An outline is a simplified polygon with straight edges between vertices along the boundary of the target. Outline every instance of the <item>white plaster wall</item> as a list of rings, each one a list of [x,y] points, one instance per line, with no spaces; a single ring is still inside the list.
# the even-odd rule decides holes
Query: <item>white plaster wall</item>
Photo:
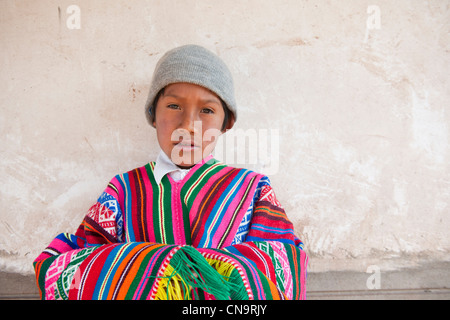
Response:
[[[244,158],[243,165],[269,174],[278,197],[292,220],[310,255],[310,271],[345,270],[365,270],[371,264],[393,269],[413,265],[423,260],[449,260],[450,169],[449,130],[450,1],[388,0],[348,0],[212,1],[38,0],[0,0],[0,7],[0,180],[0,271],[32,273],[32,261],[57,233],[75,231],[87,210],[114,175],[154,160],[158,152],[154,130],[145,121],[143,107],[154,66],[163,53],[172,47],[188,43],[201,44],[216,52],[227,62],[235,77],[239,116],[234,132],[256,133],[256,139],[271,141],[268,155],[256,148]],[[234,150],[242,155],[245,148],[227,145],[231,132],[219,146],[218,153],[226,159]],[[77,5],[79,17],[70,5]]]

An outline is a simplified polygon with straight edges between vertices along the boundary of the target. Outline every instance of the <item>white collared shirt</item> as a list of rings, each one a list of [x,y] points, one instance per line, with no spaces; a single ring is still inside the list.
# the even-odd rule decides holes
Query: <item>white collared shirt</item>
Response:
[[[161,150],[157,158],[154,170],[154,176],[157,183],[159,184],[164,176],[168,173],[174,181],[179,181],[183,179],[188,173],[191,169],[184,169],[180,168],[174,164],[168,156]]]

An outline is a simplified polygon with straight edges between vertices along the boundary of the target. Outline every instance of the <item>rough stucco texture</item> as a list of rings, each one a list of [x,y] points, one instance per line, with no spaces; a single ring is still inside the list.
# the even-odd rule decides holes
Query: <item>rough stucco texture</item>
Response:
[[[165,50],[187,43],[201,44],[219,54],[228,64],[235,78],[239,118],[234,130],[246,134],[255,133],[260,145],[264,138],[273,142],[267,157],[262,151],[252,152],[254,145],[241,147],[226,143],[219,144],[224,156],[232,152],[249,153],[248,158],[237,164],[269,174],[277,194],[311,257],[310,271],[366,269],[369,264],[385,265],[393,268],[416,263],[421,259],[449,259],[450,195],[449,103],[450,93],[449,67],[450,63],[450,2],[441,0],[360,1],[192,1],[101,1],[1,0],[0,5],[0,82],[2,86],[0,94],[0,270],[32,273],[32,261],[57,233],[75,231],[87,210],[114,175],[155,160],[158,150],[154,129],[146,124],[143,108],[153,68]]]

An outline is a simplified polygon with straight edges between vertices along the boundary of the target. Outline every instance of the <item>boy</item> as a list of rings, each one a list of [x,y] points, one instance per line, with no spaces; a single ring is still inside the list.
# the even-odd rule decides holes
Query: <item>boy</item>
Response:
[[[59,234],[34,262],[38,285],[43,299],[304,299],[307,258],[300,241],[294,234],[292,224],[276,199],[267,177],[248,170],[229,167],[215,160],[211,154],[218,136],[233,126],[237,116],[232,76],[220,57],[199,46],[188,45],[173,49],[164,55],[156,66],[145,109],[147,120],[156,130],[161,151],[156,161],[113,178],[96,203],[92,206],[75,234]]]

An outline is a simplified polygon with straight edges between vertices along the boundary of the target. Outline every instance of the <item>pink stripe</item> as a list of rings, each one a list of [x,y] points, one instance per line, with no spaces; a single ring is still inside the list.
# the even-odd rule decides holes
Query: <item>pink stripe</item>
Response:
[[[118,179],[116,175],[110,182],[112,184],[116,187],[118,191],[116,192],[113,188],[108,185],[108,186],[105,190],[105,192],[112,196],[117,200],[119,205],[122,212],[122,220],[123,218],[122,225],[123,231],[122,236],[122,240],[128,241],[130,240],[127,231],[126,233],[127,217],[125,213],[124,208],[126,208],[125,199],[125,193],[122,187],[122,184]],[[123,175],[120,175],[120,177],[123,182]]]
[[[184,223],[182,207],[180,193],[181,184],[175,182],[171,184],[173,189],[171,195],[171,203],[173,222],[174,243],[180,245],[186,244],[186,236],[184,230]]]
[[[159,257],[166,247],[167,246],[164,246],[156,251],[150,260],[152,263],[148,265],[147,266],[143,274],[144,274],[137,288],[133,297],[133,300],[137,300],[140,299],[141,294],[143,290],[147,284],[149,280],[149,276],[151,272],[155,266],[156,262],[159,258]],[[149,249],[148,249],[141,253],[142,254],[149,254],[148,251],[151,251],[154,245],[148,245]],[[151,291],[150,289],[150,293],[151,295]]]
[[[225,167],[225,168],[219,171],[212,176],[206,184],[198,193],[192,205],[191,209],[189,213],[190,223],[191,221],[191,228],[193,228],[193,224],[192,223],[197,220],[197,215],[199,212],[201,204],[204,199],[206,195],[207,191],[209,191],[211,187],[211,184],[215,182],[221,177],[227,174],[233,168],[229,167]]]
[[[121,205],[125,204],[124,203],[124,191],[120,182],[117,178],[118,177],[114,177],[110,182],[111,183],[116,187],[118,191],[118,195],[117,194],[115,190],[109,186],[108,185],[105,191],[112,196],[118,200]],[[119,196],[119,199],[116,197]]]
[[[300,249],[299,251],[300,253],[300,264],[301,262],[300,271],[300,282],[301,288],[300,299],[305,301],[306,297],[306,276],[308,260],[308,257],[304,251]]]
[[[210,154],[209,156],[203,159],[192,168],[183,180],[186,181],[188,181],[193,174],[204,164],[213,158],[212,154],[211,156]]]

